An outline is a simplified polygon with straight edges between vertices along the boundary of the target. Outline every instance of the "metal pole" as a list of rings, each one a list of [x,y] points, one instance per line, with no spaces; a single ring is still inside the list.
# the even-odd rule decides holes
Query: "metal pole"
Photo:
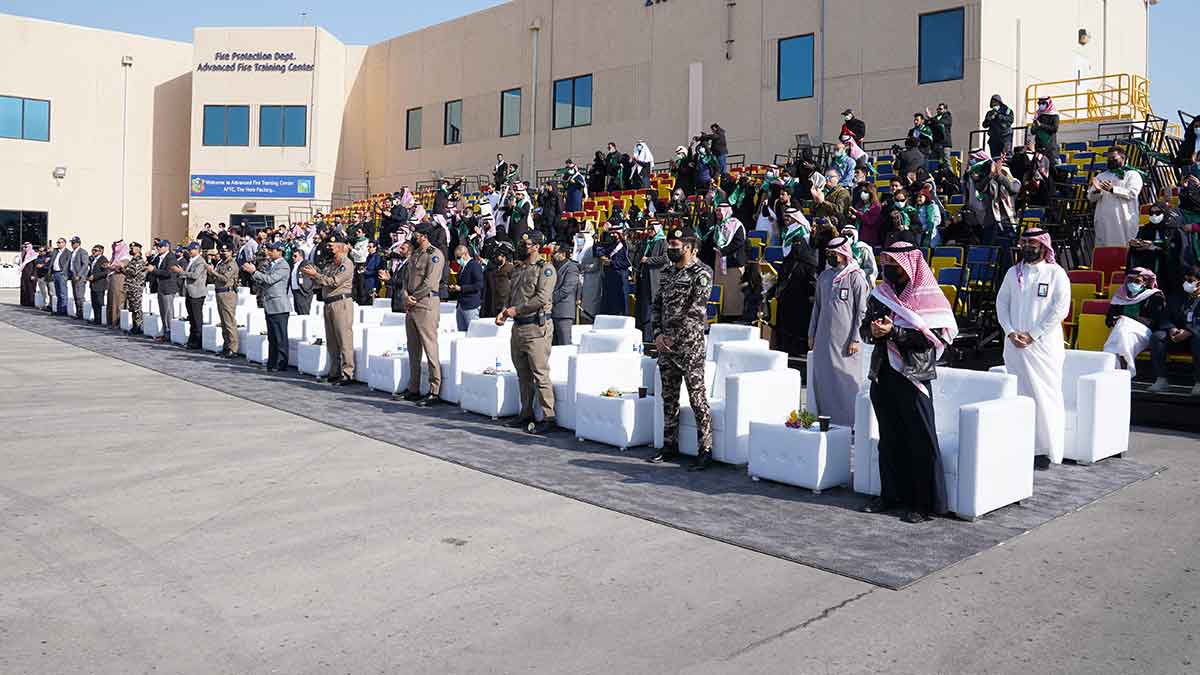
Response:
[[[541,27],[540,21],[535,20],[530,26],[532,41],[532,65],[531,88],[529,166],[527,175],[532,179],[536,179],[536,146],[538,91],[539,49],[539,35]]]
[[[121,174],[121,239],[124,240],[125,236],[126,212],[126,170],[127,154],[126,150],[127,136],[127,105],[128,83],[128,73],[132,64],[131,60],[123,60],[122,64],[123,74],[123,95],[122,118],[122,151]]]

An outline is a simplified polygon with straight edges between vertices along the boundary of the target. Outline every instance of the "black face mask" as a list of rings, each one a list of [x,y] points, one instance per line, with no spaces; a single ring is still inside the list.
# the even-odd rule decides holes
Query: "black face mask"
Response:
[[[902,270],[898,266],[892,265],[882,267],[882,273],[884,278],[894,289],[898,291],[904,287],[907,283],[902,274]]]
[[[826,257],[826,261],[828,266],[836,268],[840,266],[840,262],[839,257],[832,255]]]
[[[1034,263],[1039,262],[1042,256],[1041,249],[1038,247],[1021,247],[1021,253],[1023,261],[1027,263]]]
[[[1109,159],[1107,162],[1107,168],[1111,171],[1119,169],[1123,167],[1123,162],[1119,160],[1115,159]]]
[[[518,260],[525,261],[529,258],[530,251],[531,251],[529,243],[522,241],[516,246],[516,256]]]
[[[681,261],[684,256],[682,248],[667,248],[666,253],[668,260],[672,263],[677,263]]]

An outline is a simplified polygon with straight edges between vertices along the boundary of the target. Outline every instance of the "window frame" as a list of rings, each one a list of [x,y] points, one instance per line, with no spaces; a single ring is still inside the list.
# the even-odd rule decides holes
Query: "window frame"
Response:
[[[460,145],[463,143],[463,128],[462,124],[463,114],[463,98],[446,101],[443,106],[443,146]],[[450,120],[450,109],[453,104],[458,104],[458,124],[457,128],[458,138],[456,141],[450,141],[450,134],[451,129]]]
[[[260,104],[259,138],[258,147],[286,148],[291,147],[307,147],[308,115],[308,105],[279,104]],[[298,109],[304,110],[304,120],[303,129],[304,133],[303,142],[299,144],[286,143],[287,137],[286,113],[287,109]],[[266,109],[278,108],[279,114],[279,143],[265,143],[263,136],[263,117]]]
[[[522,118],[523,93],[521,86],[500,91],[500,119],[499,136],[502,138],[520,136],[522,131]],[[505,133],[505,99],[506,95],[516,92],[517,109],[516,114],[516,131],[512,133]]]
[[[0,94],[0,97],[14,100],[18,102],[19,121],[18,126],[18,135],[14,136],[0,135],[0,139],[21,140],[50,143],[51,139],[52,119],[53,110],[52,100],[6,94]],[[25,109],[28,102],[45,103],[47,108],[46,115],[46,138],[38,138],[29,136],[26,130],[26,123],[27,117]]]
[[[202,147],[250,147],[250,104],[203,104],[202,109],[201,132]],[[243,108],[246,112],[246,143],[229,143],[230,127],[228,113],[230,108]],[[208,112],[210,108],[214,109],[219,108],[223,110],[223,143],[210,144],[206,141],[205,132]]]
[[[11,250],[20,250],[21,245],[27,241],[34,244],[36,247],[47,243],[50,223],[49,211],[29,211],[18,209],[0,209],[0,212],[17,214],[17,247]],[[32,238],[26,235],[25,214],[36,214],[44,217],[46,230],[44,234],[40,239]]]
[[[576,118],[576,114],[578,107],[578,81],[587,78],[590,82],[591,94],[590,98],[592,102],[590,109],[594,111],[594,74],[588,73],[575,76],[553,80],[551,94],[551,130],[561,130],[588,127],[592,125],[594,118],[594,112],[586,123],[579,123]],[[556,97],[556,90],[559,84],[565,82],[571,82],[571,119],[569,124],[562,126],[558,125],[556,110],[558,103]]]
[[[405,151],[418,150],[422,148],[423,118],[423,107],[419,107],[410,108],[405,111]],[[413,112],[418,113],[418,127],[414,145],[412,142],[412,131],[411,118]]]
[[[816,33],[808,33],[782,37],[777,40],[776,67],[776,102],[784,102],[811,99],[815,98],[816,92]],[[807,96],[783,97],[783,54],[784,44],[793,40],[798,40],[808,38],[810,50],[810,65],[809,92]]]
[[[966,62],[965,58],[966,40],[966,19],[965,6],[959,6],[918,14],[917,32],[918,36],[917,52],[917,86],[965,80]],[[955,13],[960,15],[961,22],[960,33],[960,56],[958,76],[934,80],[924,80],[922,76],[923,70],[923,52],[922,47],[924,40],[924,33],[922,29],[923,22],[926,18]]]

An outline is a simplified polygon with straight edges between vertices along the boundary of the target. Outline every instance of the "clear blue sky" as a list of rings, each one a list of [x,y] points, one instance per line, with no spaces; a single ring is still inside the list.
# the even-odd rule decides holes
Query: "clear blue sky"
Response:
[[[258,26],[300,25],[300,11],[309,11],[308,24],[319,24],[348,44],[370,44],[492,6],[502,4],[502,0],[344,0],[340,2],[297,0],[208,0],[193,3],[139,0],[3,0],[0,11],[22,15],[190,42],[194,26]],[[1200,0],[1165,0],[1151,9],[1151,96],[1156,113],[1176,121],[1178,108],[1200,113],[1200,97],[1195,89],[1194,57],[1187,51],[1196,38],[1195,28],[1200,24]]]

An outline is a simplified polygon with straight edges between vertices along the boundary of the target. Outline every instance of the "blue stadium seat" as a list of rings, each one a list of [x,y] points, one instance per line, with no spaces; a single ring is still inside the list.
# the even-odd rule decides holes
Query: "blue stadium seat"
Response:
[[[937,275],[937,283],[942,284],[952,285],[960,288],[966,285],[967,278],[966,269],[959,267],[942,268]]]
[[[932,253],[933,257],[952,257],[960,264],[962,263],[964,253],[962,247],[954,246],[942,246],[938,247],[934,247]]]
[[[784,258],[782,247],[776,246],[767,246],[764,252],[764,260],[769,263],[776,263],[781,262]]]
[[[1087,151],[1088,147],[1087,143],[1083,142],[1073,142],[1071,143],[1067,143],[1063,145],[1063,149],[1067,151]]]

